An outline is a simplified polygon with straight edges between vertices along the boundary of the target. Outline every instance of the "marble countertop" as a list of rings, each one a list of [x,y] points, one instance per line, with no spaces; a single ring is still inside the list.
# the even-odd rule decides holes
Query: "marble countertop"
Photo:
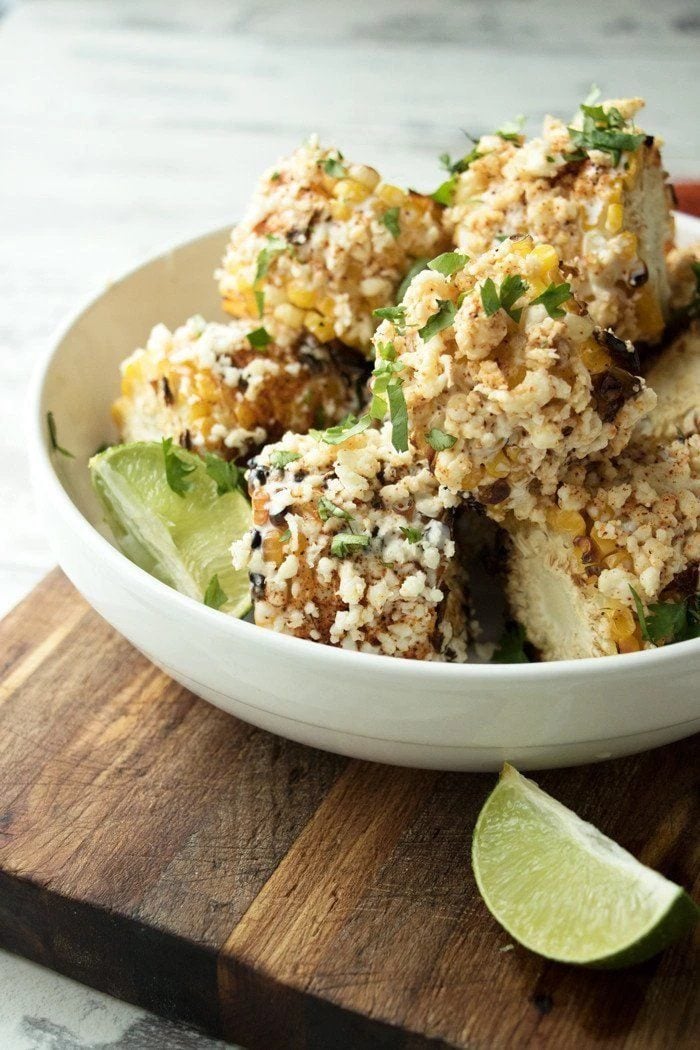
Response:
[[[440,178],[436,156],[464,148],[463,128],[477,135],[522,112],[533,128],[550,107],[567,116],[596,81],[606,95],[640,94],[648,98],[647,127],[664,137],[666,165],[675,179],[700,174],[700,129],[694,90],[700,34],[700,12],[696,0],[672,0],[643,11],[637,0],[535,2],[475,0],[294,0],[99,0],[0,0],[0,117],[4,134],[0,170],[0,437],[0,614],[17,602],[53,563],[46,536],[32,505],[24,446],[25,391],[32,366],[58,321],[79,301],[158,247],[235,220],[258,172],[314,130],[355,159],[376,165],[392,179],[428,189]],[[0,952],[0,1045],[7,1050],[210,1048],[217,1045]]]

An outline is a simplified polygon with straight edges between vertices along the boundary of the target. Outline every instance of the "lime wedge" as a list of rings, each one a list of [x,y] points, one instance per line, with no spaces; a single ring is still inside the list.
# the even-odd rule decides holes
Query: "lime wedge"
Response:
[[[472,863],[478,887],[489,910],[512,937],[531,950],[557,961],[602,968],[616,968],[634,964],[655,954],[689,930],[698,919],[699,910],[683,889],[650,869],[517,772],[505,764],[498,783],[481,810],[473,836]]]
[[[215,594],[216,607],[234,616],[244,616],[250,608],[250,591],[247,573],[234,570],[229,547],[250,527],[251,515],[249,503],[237,488],[219,495],[216,482],[210,476],[202,459],[179,448],[174,453],[182,465],[182,494],[172,490],[167,481],[163,446],[157,442],[137,442],[112,447],[92,458],[89,465],[93,484],[120,549],[134,562],[152,575],[186,595],[200,601]]]

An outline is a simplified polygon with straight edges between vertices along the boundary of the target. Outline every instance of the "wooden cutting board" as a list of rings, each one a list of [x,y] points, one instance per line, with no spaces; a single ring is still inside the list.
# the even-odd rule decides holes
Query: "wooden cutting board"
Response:
[[[281,740],[229,717],[170,681],[93,613],[60,572],[54,571],[0,626],[0,945],[111,994],[238,1041],[251,1050],[363,1050],[367,1048],[635,1047],[645,1049],[698,1046],[700,1041],[698,938],[690,938],[640,967],[614,974],[581,971],[543,961],[513,943],[488,914],[477,892],[469,865],[470,831],[495,777],[407,770],[352,761]],[[700,736],[670,747],[608,764],[539,775],[539,783],[651,865],[700,894],[698,779]]]

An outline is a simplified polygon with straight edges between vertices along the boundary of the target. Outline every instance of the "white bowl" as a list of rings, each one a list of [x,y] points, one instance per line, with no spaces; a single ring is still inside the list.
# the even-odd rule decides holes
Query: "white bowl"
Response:
[[[30,444],[35,491],[60,565],[93,607],[152,661],[193,692],[234,715],[263,728],[307,744],[364,759],[415,766],[461,770],[494,770],[506,759],[523,769],[586,763],[650,748],[684,737],[700,729],[700,698],[696,677],[700,664],[700,639],[656,650],[607,658],[526,665],[458,665],[423,663],[344,651],[274,633],[225,616],[173,591],[128,561],[112,544],[89,483],[86,460],[101,443],[116,437],[110,427],[110,405],[118,391],[118,364],[160,320],[173,327],[195,312],[211,319],[221,316],[212,275],[228,231],[217,231],[157,257],[104,290],[60,330],[37,374],[32,391]],[[76,454],[75,461],[49,452],[45,413],[54,412],[60,442]],[[700,240],[700,221],[678,216],[679,241]]]

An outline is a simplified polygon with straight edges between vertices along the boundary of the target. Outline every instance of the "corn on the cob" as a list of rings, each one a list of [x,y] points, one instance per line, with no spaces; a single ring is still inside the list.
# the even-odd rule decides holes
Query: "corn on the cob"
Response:
[[[320,344],[308,334],[285,348],[272,343],[255,350],[248,337],[260,322],[240,321],[226,325],[206,322],[195,316],[172,333],[162,324],[153,329],[145,349],[138,350],[122,363],[122,393],[112,410],[123,441],[150,440],[170,436],[197,452],[213,451],[231,459],[244,460],[268,441],[277,439],[287,430],[307,431],[312,426],[334,422],[358,409],[360,379],[363,373],[363,358],[346,347]]]
[[[610,456],[622,451],[637,420],[653,407],[656,397],[632,371],[636,368],[633,348],[598,328],[568,292],[554,249],[525,238],[507,241],[447,276],[429,269],[414,278],[404,297],[405,314],[384,322],[374,338],[381,358],[389,345],[404,392],[411,436],[420,453],[429,458],[438,481],[456,494],[475,498],[499,521],[510,511],[522,519],[539,514],[543,496],[552,495],[569,463],[603,450]]]
[[[436,483],[426,463],[414,460],[414,452],[396,453],[386,430],[368,429],[332,446],[317,436],[286,435],[278,445],[267,446],[251,464],[248,475],[253,508],[253,530],[231,548],[235,565],[250,572],[257,625],[335,646],[414,659],[466,660],[466,626],[462,575],[455,556],[451,508],[457,501]]]
[[[382,182],[375,169],[346,162],[337,150],[322,149],[314,138],[263,176],[246,217],[234,230],[217,276],[225,310],[234,316],[254,316],[256,305],[269,330],[277,337],[277,324],[308,330],[322,343],[335,338],[366,352],[376,324],[371,311],[392,302],[402,280],[417,258],[432,256],[448,245],[440,220],[439,207],[428,198]]]
[[[657,404],[653,411],[637,425],[634,436],[634,441],[671,440],[679,435],[686,436],[700,432],[700,320],[696,320],[666,347],[646,377],[647,382],[657,395]]]
[[[700,437],[694,436],[683,442],[627,450],[618,460],[574,469],[553,500],[542,524],[508,521],[512,547],[507,572],[507,590],[513,613],[524,626],[528,637],[546,660],[607,655],[649,647],[638,618],[633,590],[643,605],[689,597],[697,588],[697,566],[700,559]]]
[[[595,134],[587,148],[576,147],[577,138],[562,121],[547,117],[541,137],[526,141],[523,136],[502,137],[497,134],[482,137],[466,170],[455,177],[453,204],[444,216],[459,248],[472,256],[486,251],[499,237],[528,234],[555,247],[565,267],[577,298],[584,302],[597,325],[612,329],[619,338],[655,343],[661,337],[668,312],[669,287],[664,258],[673,238],[670,190],[667,186],[657,143],[632,123],[643,101],[639,99],[605,102],[597,110],[601,128],[611,119],[619,125],[598,133],[598,140],[627,142],[630,149],[594,149]],[[581,129],[581,117],[573,125]]]

